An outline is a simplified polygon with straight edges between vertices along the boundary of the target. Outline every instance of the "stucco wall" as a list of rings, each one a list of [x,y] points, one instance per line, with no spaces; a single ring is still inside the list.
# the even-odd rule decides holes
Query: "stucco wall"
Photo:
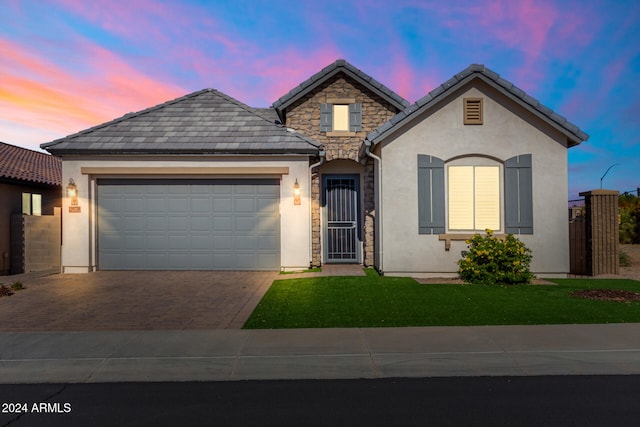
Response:
[[[487,85],[478,83],[459,90],[427,115],[415,118],[412,126],[406,126],[402,133],[383,142],[380,150],[383,161],[383,266],[385,274],[409,274],[428,276],[442,276],[455,275],[462,250],[468,249],[465,241],[452,241],[450,251],[445,251],[445,243],[439,240],[437,235],[419,235],[418,227],[417,154],[425,154],[435,156],[447,162],[460,156],[484,155],[502,161],[521,154],[532,154],[534,235],[517,235],[533,252],[532,270],[540,275],[562,276],[569,271],[568,225],[566,212],[567,190],[567,157],[566,138],[559,132],[532,115]],[[463,125],[463,97],[482,97],[484,101],[484,125]],[[500,224],[504,231],[504,213]],[[504,212],[504,198],[500,209]]]
[[[310,192],[308,162],[306,156],[277,158],[252,156],[251,158],[207,158],[201,157],[186,159],[112,159],[63,159],[63,183],[67,183],[72,177],[78,187],[78,203],[81,213],[69,213],[70,200],[64,196],[62,214],[63,233],[62,244],[62,271],[66,273],[84,273],[96,270],[96,210],[94,205],[96,192],[96,179],[107,176],[83,174],[80,168],[136,168],[139,172],[146,168],[166,168],[166,175],[153,175],[159,178],[171,177],[167,168],[206,168],[217,167],[258,168],[289,167],[289,174],[283,174],[280,182],[281,242],[281,265],[283,269],[293,269],[308,268],[310,261],[310,211],[309,196]],[[297,178],[301,191],[301,205],[294,206],[293,197],[293,187]],[[148,178],[148,175],[108,175],[109,178]],[[217,176],[192,175],[181,175],[191,178],[204,178]],[[264,175],[248,175],[243,176],[257,178]],[[239,178],[243,175],[233,175]]]

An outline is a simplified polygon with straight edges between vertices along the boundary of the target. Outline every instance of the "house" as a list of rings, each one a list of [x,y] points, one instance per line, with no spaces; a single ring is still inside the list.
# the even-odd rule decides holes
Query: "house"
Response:
[[[63,200],[63,272],[89,272],[98,269],[240,269],[293,270],[329,263],[361,263],[392,275],[453,276],[469,235],[490,228],[499,234],[516,233],[534,252],[533,270],[540,275],[563,276],[569,271],[568,227],[566,218],[567,182],[567,149],[589,138],[572,124],[482,65],[472,65],[413,104],[347,62],[339,59],[289,91],[268,109],[254,109],[216,90],[206,89],[42,145],[63,160],[63,181],[77,195]]]
[[[12,259],[16,259],[17,254],[12,254],[11,235],[11,215],[20,214],[37,216],[54,214],[54,207],[61,207],[61,186],[62,168],[60,158],[43,153],[0,142],[0,274],[4,275],[12,273],[17,273],[16,266],[12,266]]]

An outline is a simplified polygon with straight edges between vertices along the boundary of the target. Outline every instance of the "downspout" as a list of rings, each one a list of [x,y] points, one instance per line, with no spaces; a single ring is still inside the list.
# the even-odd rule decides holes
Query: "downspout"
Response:
[[[312,229],[313,231],[312,212],[312,206],[313,202],[312,195],[312,170],[317,167],[321,165],[325,162],[326,153],[322,145],[319,152],[320,161],[309,166],[308,178],[309,186],[308,190],[309,198],[309,217],[310,221],[309,230],[309,249],[308,253],[309,257],[309,263],[310,267],[313,267],[312,262],[313,238]]]
[[[381,165],[382,159],[371,152],[372,142],[367,139],[364,141],[365,147],[365,154],[377,162],[377,168],[378,186],[377,190],[378,200],[378,205],[376,214],[376,218],[378,221],[377,225],[379,252],[379,264],[378,268],[381,275],[384,271],[383,266],[383,242],[382,231],[383,227],[382,222],[382,186]]]

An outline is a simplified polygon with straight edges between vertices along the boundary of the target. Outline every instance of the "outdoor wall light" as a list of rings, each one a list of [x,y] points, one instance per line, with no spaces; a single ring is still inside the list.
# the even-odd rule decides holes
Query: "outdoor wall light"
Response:
[[[301,203],[301,194],[300,185],[298,182],[297,177],[293,187],[294,205],[300,205]]]
[[[77,186],[72,178],[70,178],[68,184],[66,188],[67,195],[71,200],[71,205],[76,206],[74,205],[78,205],[78,195]]]

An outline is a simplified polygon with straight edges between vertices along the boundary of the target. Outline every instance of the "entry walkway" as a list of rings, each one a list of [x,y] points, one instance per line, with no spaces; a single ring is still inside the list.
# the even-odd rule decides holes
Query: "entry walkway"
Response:
[[[401,377],[571,375],[617,375],[640,374],[640,324],[609,324],[605,325],[575,325],[342,329],[148,331],[31,333],[0,333],[0,383],[171,381],[212,381],[278,379],[335,379]]]

